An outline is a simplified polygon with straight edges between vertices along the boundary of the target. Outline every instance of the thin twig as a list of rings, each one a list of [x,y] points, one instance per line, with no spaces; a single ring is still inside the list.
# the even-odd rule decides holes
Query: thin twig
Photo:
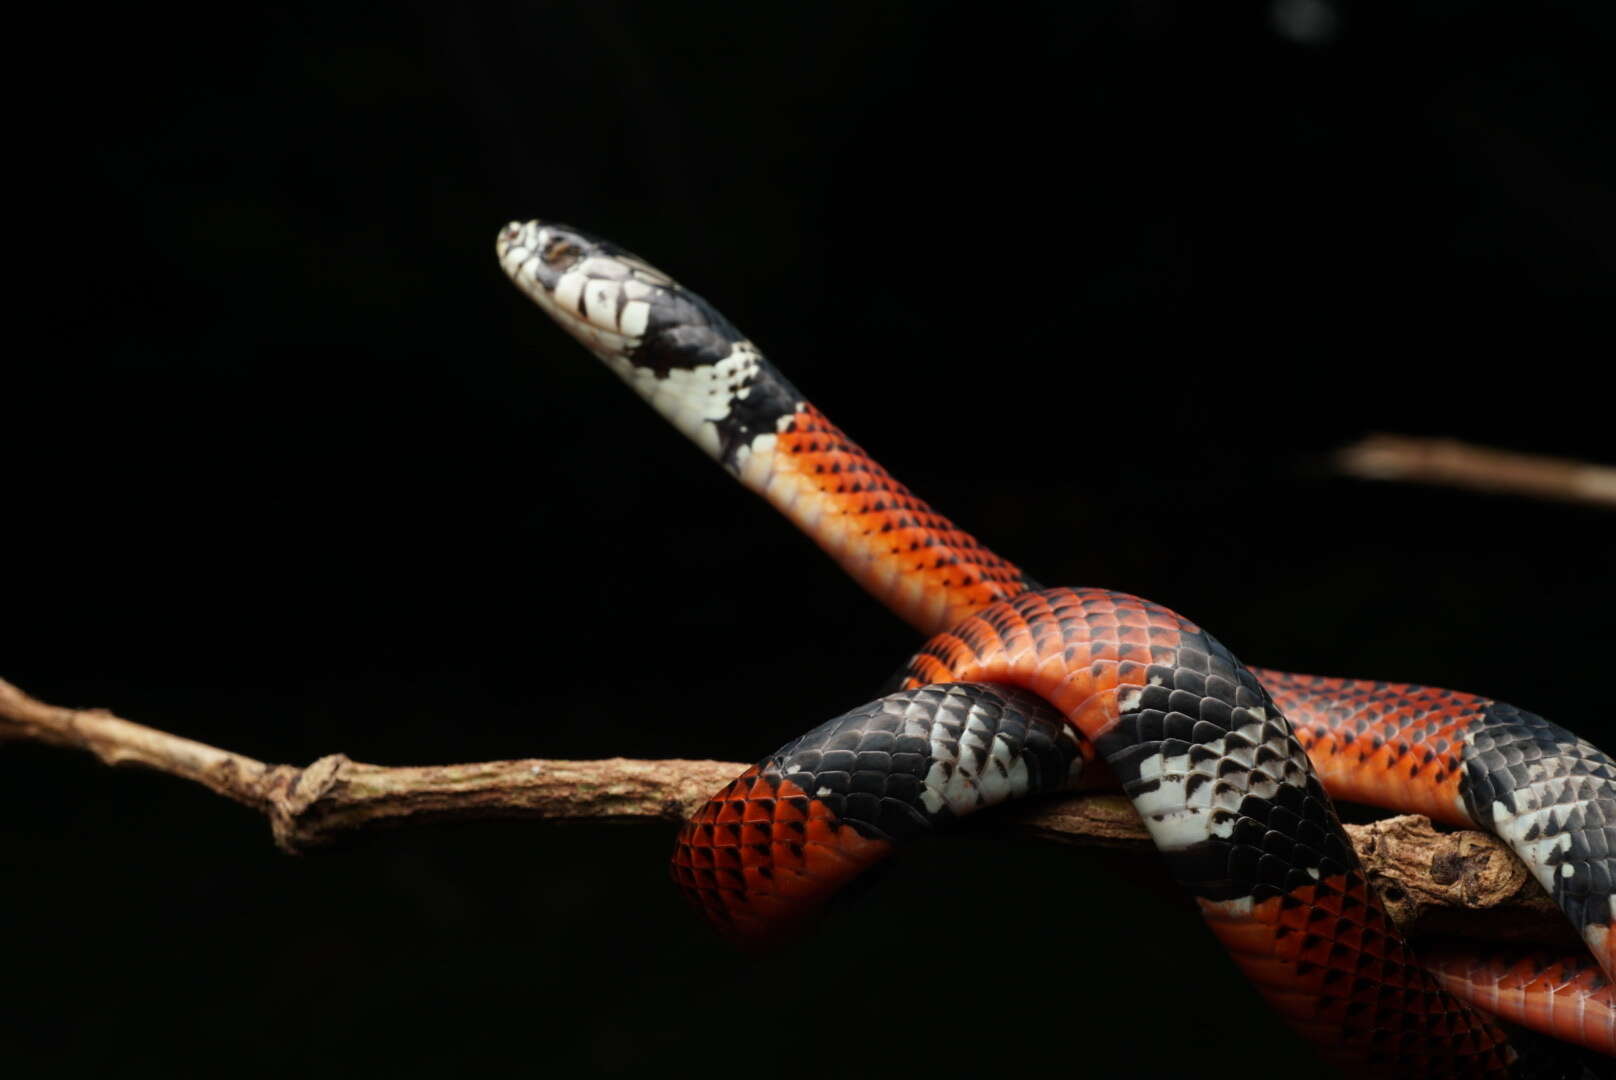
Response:
[[[279,847],[298,853],[368,829],[451,820],[534,817],[554,822],[659,820],[681,822],[745,766],[738,763],[697,760],[516,760],[452,765],[389,767],[355,762],[340,754],[327,755],[307,766],[273,765],[125,720],[101,709],[68,709],[40,702],[0,679],[0,740],[27,740],[92,752],[109,765],[134,764],[190,780],[266,815]],[[1571,944],[1576,940],[1565,920],[1520,863],[1494,838],[1477,832],[1440,833],[1424,817],[1404,816],[1348,828],[1366,869],[1404,931]],[[1148,850],[1151,841],[1130,804],[1119,795],[1083,792],[997,814],[994,822],[1067,844]]]
[[[1573,460],[1503,451],[1446,439],[1422,438],[1388,434],[1373,434],[1336,452],[1335,463],[1343,473],[1363,478],[1463,487],[1475,490],[1616,507],[1616,468]]]

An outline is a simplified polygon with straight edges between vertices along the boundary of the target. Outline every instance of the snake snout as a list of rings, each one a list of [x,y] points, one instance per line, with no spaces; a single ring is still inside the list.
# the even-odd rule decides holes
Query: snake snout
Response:
[[[543,223],[536,220],[524,223],[512,222],[501,232],[497,246],[502,263],[508,272],[521,283],[531,282],[553,293],[564,275],[582,260],[599,250],[600,244],[576,230],[560,225]]]

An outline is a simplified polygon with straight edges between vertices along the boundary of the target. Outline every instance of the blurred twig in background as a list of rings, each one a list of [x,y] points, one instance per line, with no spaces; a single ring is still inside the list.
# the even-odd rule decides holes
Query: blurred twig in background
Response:
[[[1423,438],[1386,434],[1373,434],[1336,452],[1335,466],[1345,474],[1363,478],[1455,486],[1496,493],[1525,495],[1539,498],[1616,507],[1616,468],[1580,461],[1503,451],[1447,439]]]

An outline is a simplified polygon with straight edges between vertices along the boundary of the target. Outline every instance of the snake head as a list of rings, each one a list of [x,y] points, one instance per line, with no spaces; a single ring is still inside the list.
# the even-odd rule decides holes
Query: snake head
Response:
[[[536,221],[510,223],[499,235],[496,248],[502,265],[512,281],[573,336],[626,377],[623,365],[664,376],[671,367],[689,368],[725,357],[741,336],[710,306],[645,261],[615,245],[570,226]]]
[[[499,235],[496,248],[502,265],[511,280],[576,339],[610,363],[627,355],[647,329],[649,310],[646,300],[654,290],[672,285],[668,277],[618,247],[566,225],[536,221],[510,223]]]
[[[685,434],[730,468],[738,468],[738,452],[760,433],[773,433],[783,418],[793,413],[801,396],[771,368],[766,367],[757,349],[711,306],[644,261],[617,246],[569,226],[530,220],[512,223],[500,232],[496,245],[501,264],[515,284]]]

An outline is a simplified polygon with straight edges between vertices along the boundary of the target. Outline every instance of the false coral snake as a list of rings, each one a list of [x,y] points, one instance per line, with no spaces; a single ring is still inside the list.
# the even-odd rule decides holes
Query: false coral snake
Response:
[[[737,937],[770,937],[800,920],[909,836],[988,805],[1066,786],[1096,758],[1133,801],[1175,875],[1195,897],[1208,924],[1277,1012],[1342,1066],[1424,1076],[1578,1075],[1580,1066],[1454,996],[1608,1055],[1616,1053],[1616,1012],[1609,980],[1616,969],[1616,761],[1538,716],[1489,699],[1440,689],[1246,668],[1213,636],[1165,607],[1125,594],[1090,588],[1043,588],[915,497],[818,412],[712,307],[639,258],[573,228],[538,222],[509,224],[496,243],[502,266],[519,287],[737,479],[779,508],[872,594],[930,638],[904,669],[899,690],[832,720],[769,756],[715,795],[680,832],[673,877],[715,925]],[[1495,832],[1520,856],[1581,933],[1594,958],[1439,958],[1428,971],[1399,936],[1349,846],[1326,793]]]

